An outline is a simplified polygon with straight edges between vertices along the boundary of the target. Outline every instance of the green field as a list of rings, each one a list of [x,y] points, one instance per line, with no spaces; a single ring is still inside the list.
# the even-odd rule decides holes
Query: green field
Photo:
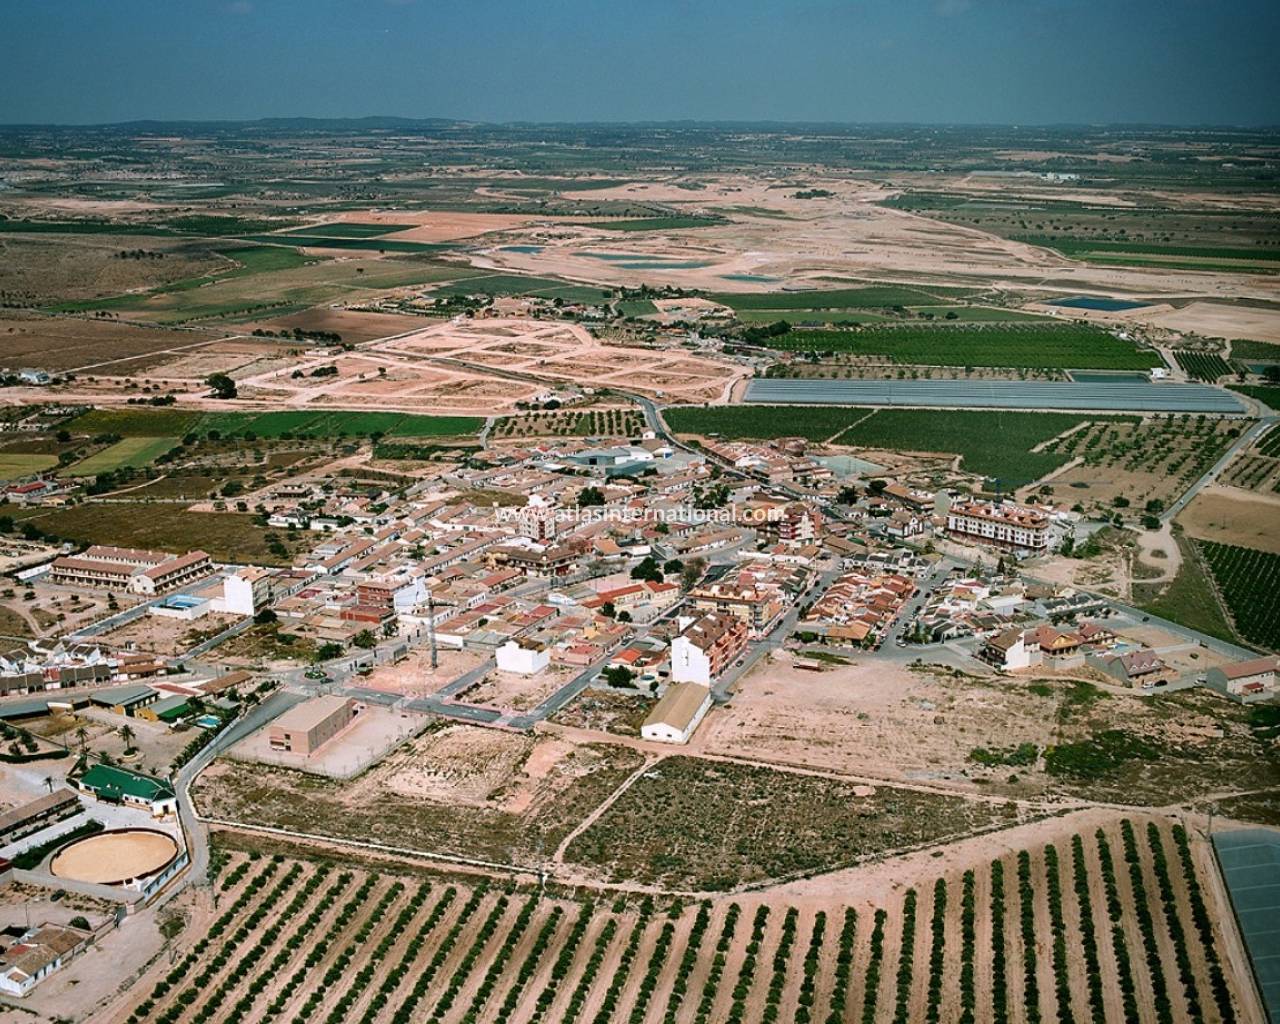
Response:
[[[971,289],[938,287],[918,288],[899,286],[872,286],[868,287],[792,292],[758,293],[724,293],[710,295],[712,300],[737,310],[784,310],[851,309],[935,304],[939,299],[974,294]]]
[[[175,436],[131,436],[123,439],[71,466],[65,473],[72,476],[93,476],[123,468],[139,468],[149,465],[159,456],[175,448],[180,441]]]
[[[24,519],[50,535],[82,543],[95,543],[183,552],[198,548],[205,550],[216,560],[240,563],[250,561],[274,566],[286,561],[271,552],[263,530],[252,515],[228,512],[193,513],[182,504],[149,504],[141,501],[115,504],[89,503],[51,511],[40,509]]]
[[[553,299],[558,297],[571,302],[601,302],[609,289],[573,284],[555,279],[498,274],[485,276],[478,276],[448,284],[434,290],[432,294],[443,296],[482,294],[493,296],[507,296],[526,295]]]
[[[164,228],[150,225],[119,223],[91,220],[65,221],[51,221],[12,219],[0,217],[0,232],[42,234],[106,234],[129,235],[159,235],[169,233]]]
[[[1189,246],[1120,241],[1105,241],[1054,239],[1042,236],[1024,236],[1020,241],[1055,249],[1065,255],[1086,258],[1093,256],[1104,257],[1108,254],[1215,260],[1258,260],[1275,261],[1280,260],[1280,248],[1267,247],[1245,248],[1210,246]]]
[[[983,306],[935,305],[909,307],[912,312],[923,312],[932,313],[939,321],[949,318],[963,322],[1032,322],[1047,323],[1047,318],[1042,315],[999,307]]]
[[[1005,489],[1038,479],[1069,461],[1066,455],[1030,450],[1082,422],[1100,418],[1075,414],[1055,413],[880,409],[868,415],[865,410],[822,407],[762,406],[729,406],[704,408],[670,408],[663,413],[670,427],[680,433],[717,434],[726,439],[802,436],[816,441],[838,436],[836,444],[903,451],[953,453],[963,456],[963,470],[999,480]]]
[[[334,222],[325,224],[298,227],[282,233],[286,235],[300,235],[331,238],[369,238],[411,228],[413,224],[383,224],[348,222]]]
[[[650,299],[628,299],[618,303],[618,311],[625,316],[641,316],[656,313],[658,309]]]
[[[1256,400],[1273,410],[1280,411],[1280,386],[1228,385],[1229,389]]]
[[[761,341],[767,347],[800,352],[834,352],[883,357],[900,364],[946,366],[1098,369],[1143,369],[1162,364],[1158,353],[1142,350],[1097,328],[1072,324],[1018,325],[992,324],[931,325],[892,325],[855,330],[797,330]]]
[[[1280,555],[1255,549],[1204,541],[1198,543],[1241,635],[1251,643],[1273,650],[1280,650]]]
[[[92,409],[70,422],[67,427],[77,432],[93,434],[111,433],[130,438],[171,438],[193,433],[203,435],[215,430],[224,436],[250,434],[264,438],[280,437],[286,434],[309,437],[367,436],[375,432],[398,437],[440,437],[473,434],[484,424],[482,418],[461,416],[423,416],[392,412],[305,411],[204,413],[167,409]]]
[[[54,455],[0,452],[0,480],[14,480],[42,472],[56,465],[58,461]]]
[[[1179,366],[1191,380],[1212,382],[1233,372],[1232,366],[1219,354],[1179,349],[1172,352]]]
[[[1250,340],[1236,339],[1231,342],[1231,358],[1246,362],[1280,363],[1280,344]]]

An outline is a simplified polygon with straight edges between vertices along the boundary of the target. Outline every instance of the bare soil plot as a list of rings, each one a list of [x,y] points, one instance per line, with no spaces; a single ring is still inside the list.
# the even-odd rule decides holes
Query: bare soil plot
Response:
[[[215,635],[240,620],[238,616],[220,613],[211,613],[196,620],[188,621],[164,616],[144,615],[100,635],[102,642],[114,648],[138,650],[165,656],[177,656],[209,637]]]
[[[562,745],[563,740],[538,740],[476,727],[453,725],[415,740],[351,783],[336,783],[283,769],[218,762],[200,778],[197,797],[202,812],[221,819],[271,825],[303,832],[500,861],[527,861],[539,845],[548,852],[640,763],[640,756],[629,749],[596,745]],[[545,765],[538,745],[550,743],[555,756]]]
[[[360,686],[410,696],[420,696],[433,692],[482,663],[484,659],[472,651],[438,650],[437,669],[431,669],[429,653],[419,648],[412,649],[405,659],[394,664],[375,667],[368,676],[362,678]]]
[[[67,316],[38,316],[11,311],[0,311],[0,362],[15,368],[30,366],[43,368],[52,372],[86,368],[116,360],[198,344],[210,340],[211,335],[204,331],[186,331],[136,326],[131,324]]]
[[[507,711],[525,711],[537,706],[570,681],[578,673],[578,669],[566,666],[547,669],[532,676],[493,670],[475,685],[459,695],[458,699],[470,704],[482,705],[500,708]]]
[[[553,381],[569,380],[588,386],[623,386],[675,401],[700,402],[721,401],[734,382],[748,372],[743,367],[715,359],[689,356],[682,350],[677,360],[681,372],[671,372],[672,354],[667,350],[609,345],[594,338],[580,325],[511,318],[441,323],[410,336],[374,346],[376,352],[433,355],[512,370]]]
[[[388,239],[425,242],[440,242],[473,237],[495,231],[507,230],[525,225],[536,219],[529,216],[458,211],[395,211],[357,210],[343,213],[338,219],[345,222],[396,225],[414,225],[386,235]]]
[[[423,318],[410,315],[363,311],[335,306],[319,306],[299,312],[243,324],[240,328],[249,333],[256,329],[287,333],[297,329],[305,331],[323,331],[337,333],[343,341],[358,344],[418,329],[423,326]],[[313,344],[304,340],[302,344]]]
[[[927,782],[969,792],[1031,798],[1054,793],[1159,805],[1219,790],[1232,764],[1254,781],[1280,775],[1280,765],[1259,756],[1258,742],[1249,726],[1247,710],[1204,689],[1146,697],[1099,690],[1083,681],[1059,677],[970,677],[939,668],[918,672],[865,659],[821,673],[801,671],[781,655],[753,670],[738,686],[731,702],[711,712],[689,745],[692,751],[776,764],[835,771],[856,778]],[[1029,743],[1041,754],[1034,764],[984,767],[972,758],[976,750],[1009,751]],[[1116,732],[1125,751],[1112,760],[1097,747],[1097,736]],[[1051,747],[1064,752],[1053,771],[1044,756]],[[1161,649],[1184,645],[1153,637]],[[1201,671],[1209,662],[1186,661]]]
[[[1212,485],[1203,489],[1178,516],[1178,522],[1190,536],[1199,539],[1280,553],[1280,531],[1276,528],[1280,520],[1280,496],[1246,493],[1231,487]]]
[[[1169,307],[1154,315],[1144,315],[1140,319],[1168,329],[1207,337],[1280,342],[1280,310],[1204,302],[1193,302],[1179,309]]]
[[[0,292],[36,304],[98,298],[163,285],[227,267],[229,262],[197,242],[153,236],[123,235],[82,235],[42,234],[22,236],[7,233],[0,240]]]

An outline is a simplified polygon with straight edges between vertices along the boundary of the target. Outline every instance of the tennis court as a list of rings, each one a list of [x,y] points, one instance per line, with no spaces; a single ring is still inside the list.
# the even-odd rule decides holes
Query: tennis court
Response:
[[[1226,883],[1234,912],[1242,933],[1269,1019],[1275,1024],[1280,1021],[1280,832],[1262,829],[1247,829],[1213,835],[1213,842]]]

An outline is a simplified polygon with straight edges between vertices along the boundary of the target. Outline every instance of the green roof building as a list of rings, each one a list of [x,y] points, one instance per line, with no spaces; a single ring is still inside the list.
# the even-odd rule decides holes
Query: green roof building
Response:
[[[167,782],[121,768],[99,764],[93,766],[75,781],[75,785],[82,791],[90,793],[101,801],[147,808],[155,817],[177,812],[176,794]]]

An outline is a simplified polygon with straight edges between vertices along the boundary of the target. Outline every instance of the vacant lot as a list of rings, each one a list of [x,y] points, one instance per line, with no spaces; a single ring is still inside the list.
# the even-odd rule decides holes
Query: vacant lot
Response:
[[[31,366],[43,368],[52,372],[77,369],[181,347],[197,345],[217,336],[203,331],[180,331],[68,316],[54,317],[0,310],[0,363],[15,368]]]
[[[1178,522],[1190,536],[1200,540],[1263,550],[1280,555],[1280,533],[1275,526],[1280,520],[1280,497],[1266,494],[1251,495],[1242,493],[1235,488],[1213,486],[1202,489],[1178,517]],[[1267,464],[1277,461],[1269,458]]]
[[[860,797],[853,783],[753,766],[711,762],[677,755],[660,761],[632,786],[593,825],[571,843],[565,855],[569,861],[596,867],[609,880],[655,882],[681,890],[722,890],[739,885],[834,870],[889,851],[931,843],[1016,820],[1017,808],[882,786]]]
[[[537,747],[525,738],[457,725],[420,738],[350,784],[339,784],[284,769],[219,762],[201,777],[196,798],[203,812],[212,816],[355,840],[370,840],[429,853],[442,853],[531,865],[541,853],[547,854],[640,763],[640,755],[628,749],[595,745],[576,746],[543,740]]]
[[[0,292],[9,300],[35,306],[71,300],[89,300],[129,291],[169,285],[176,281],[227,268],[231,265],[203,243],[159,237],[60,234],[20,235],[6,233],[0,236]]]

